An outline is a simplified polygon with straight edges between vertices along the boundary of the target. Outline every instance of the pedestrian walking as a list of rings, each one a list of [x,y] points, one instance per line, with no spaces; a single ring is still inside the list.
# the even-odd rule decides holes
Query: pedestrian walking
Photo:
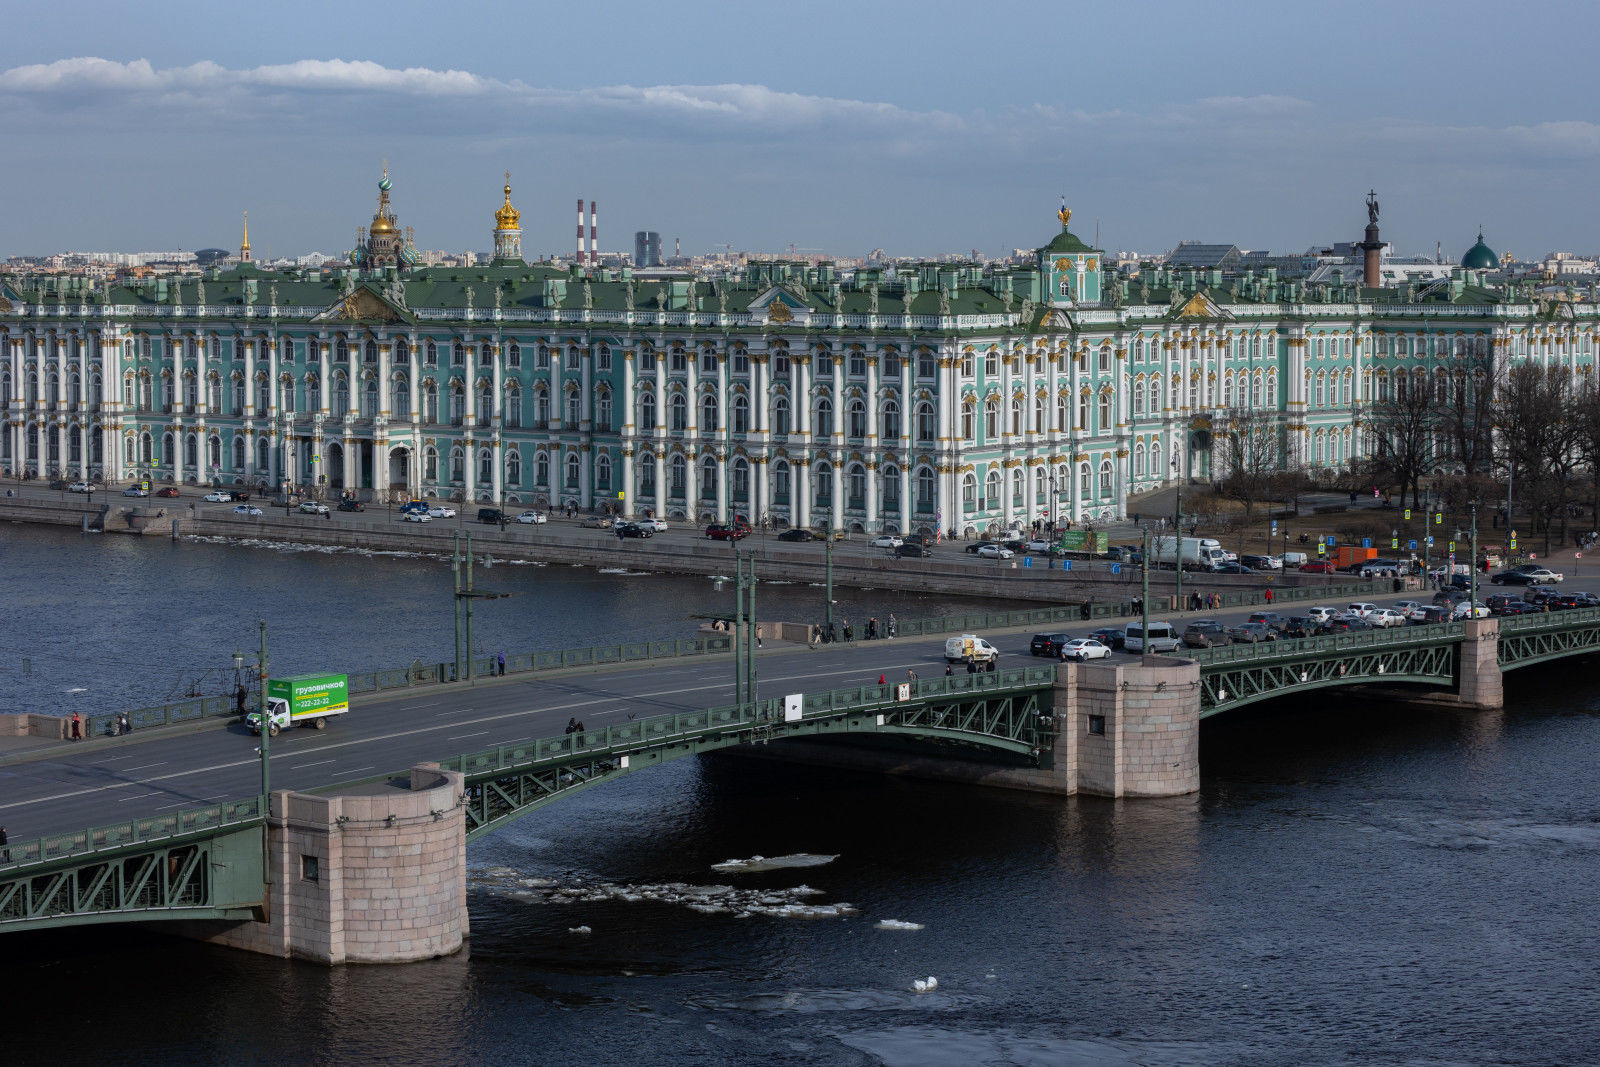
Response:
[[[844,641],[848,643],[852,640],[853,631],[850,622],[846,619],[843,625],[843,635]]]
[[[241,716],[245,715],[246,703],[248,694],[246,688],[243,684],[239,684],[236,689],[235,698],[236,713]]]
[[[569,722],[566,727],[564,732],[567,734],[575,733],[579,727],[575,717],[569,717]]]
[[[76,741],[81,739],[82,735],[82,722],[79,714],[75,711],[71,717],[70,730],[70,739]]]
[[[880,676],[878,681],[878,685],[882,686],[886,684],[886,674],[880,672]]]
[[[1264,596],[1265,598],[1265,602],[1269,607],[1273,602],[1273,592],[1269,587],[1265,592]]]
[[[756,638],[756,645],[758,649],[763,648],[764,630],[764,625],[757,625],[755,634]]]
[[[8,838],[6,828],[0,825],[0,862],[4,862],[9,863],[11,858],[10,852],[8,847]]]
[[[887,622],[887,635],[889,639],[893,639],[896,635],[897,631],[897,623],[894,614],[890,612]]]
[[[975,659],[972,657],[967,657],[967,672],[969,675],[977,673],[977,667]]]
[[[502,650],[497,657],[497,672],[498,676],[505,676],[506,662],[505,654]]]
[[[953,665],[947,662],[946,666],[945,675],[947,677],[953,677]]]
[[[912,683],[917,683],[917,675],[914,669],[907,669],[908,680]]]
[[[820,642],[821,636],[821,627],[817,624],[812,624],[808,629],[808,647],[815,649]]]
[[[124,711],[119,714],[117,722],[119,735],[125,735],[131,733],[131,723],[127,713]]]

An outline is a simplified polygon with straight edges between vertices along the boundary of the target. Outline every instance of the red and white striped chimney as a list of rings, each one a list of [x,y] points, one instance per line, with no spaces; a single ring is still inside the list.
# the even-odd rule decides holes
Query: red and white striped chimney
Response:
[[[581,196],[577,201],[576,261],[581,267],[585,262],[584,202]]]
[[[589,204],[590,220],[590,266],[599,266],[598,255],[597,218],[596,203],[591,200]]]

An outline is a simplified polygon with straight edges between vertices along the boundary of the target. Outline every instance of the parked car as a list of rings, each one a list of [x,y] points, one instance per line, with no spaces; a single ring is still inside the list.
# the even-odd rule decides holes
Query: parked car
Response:
[[[1260,623],[1274,630],[1281,630],[1285,624],[1285,618],[1277,612],[1252,612],[1248,617],[1247,621],[1253,623]]]
[[[869,540],[868,546],[873,548],[896,549],[905,542],[899,537],[892,534],[881,534]]]
[[[477,518],[480,523],[492,525],[499,525],[510,520],[503,509],[488,507],[478,509]]]
[[[1227,645],[1233,643],[1226,627],[1216,620],[1196,620],[1188,625],[1182,634],[1183,645],[1193,648],[1207,648]]]
[[[297,510],[302,513],[308,514],[327,515],[330,510],[327,504],[318,501],[302,501]]]
[[[1129,623],[1125,628],[1124,648],[1126,652],[1150,653],[1173,652],[1183,648],[1183,642],[1177,632],[1169,623],[1153,621],[1148,625],[1148,633],[1142,622]]]
[[[906,542],[897,547],[894,552],[897,557],[904,558],[916,558],[931,557],[933,553],[931,548],[921,544]]]
[[[203,502],[230,502],[232,499],[231,493],[219,490],[214,490],[205,494],[201,498]]]
[[[1329,574],[1334,573],[1334,565],[1326,560],[1310,560],[1301,564],[1298,569],[1303,573],[1310,573]]]
[[[1492,614],[1498,617],[1513,617],[1525,614],[1543,613],[1543,608],[1535,606],[1517,598],[1503,597],[1490,597],[1486,603]]]
[[[400,510],[403,515],[410,512],[419,511],[423,513],[427,513],[429,509],[429,505],[425,502],[420,500],[411,500],[401,506]]]
[[[1055,547],[1055,543],[1045,539],[1035,539],[1027,542],[1023,547],[1026,552],[1043,555],[1048,555],[1053,554]]]
[[[1335,612],[1332,608],[1320,606],[1313,606],[1305,609],[1305,615],[1318,624],[1324,624],[1334,616]]]
[[[155,496],[163,498],[175,498],[180,496],[179,490],[173,486],[166,486],[156,491]]]
[[[1365,602],[1358,602],[1347,605],[1345,611],[1350,614],[1360,618],[1366,618],[1379,608],[1376,604]]]
[[[411,510],[402,510],[401,517],[403,521],[421,523],[425,523],[430,522],[432,517],[426,509],[413,509]]]
[[[1452,588],[1438,591],[1431,599],[1431,605],[1448,608],[1452,607],[1458,602],[1466,598],[1469,594],[1464,590]]]
[[[1296,639],[1318,636],[1322,633],[1322,626],[1318,621],[1306,616],[1290,616],[1285,622],[1282,633],[1285,638]]]
[[[809,529],[796,527],[783,531],[776,536],[778,540],[787,542],[802,543],[818,540],[818,536]]]
[[[976,542],[969,544],[965,547],[965,551],[970,554],[979,554],[983,549],[987,548],[998,547],[998,542],[985,540]]]
[[[1125,649],[1126,634],[1124,629],[1115,627],[1104,627],[1092,631],[1087,635],[1097,640],[1114,650],[1121,650]]]
[[[351,499],[345,499],[340,501],[336,509],[341,512],[358,513],[365,510],[365,506],[361,502]]]
[[[980,558],[1006,560],[1013,558],[1015,554],[1013,550],[996,544],[984,545],[977,553]]]
[[[140,486],[135,485],[127,487],[122,491],[122,495],[129,497],[149,497],[150,491]]]
[[[1479,618],[1485,618],[1490,617],[1492,613],[1488,607],[1480,603],[1474,604],[1469,601],[1464,600],[1454,606],[1451,614],[1454,619]]]
[[[637,522],[626,522],[616,525],[615,530],[619,539],[649,539],[654,535],[654,531]]]
[[[454,518],[458,515],[456,509],[447,505],[433,505],[428,508],[427,512],[431,518]]]
[[[1532,585],[1541,584],[1530,573],[1514,570],[1510,570],[1493,574],[1489,580],[1493,585]]]
[[[1054,658],[1059,656],[1062,648],[1072,639],[1071,634],[1061,633],[1042,633],[1033,635],[1029,647],[1031,655]]]
[[[1412,625],[1430,625],[1450,621],[1450,610],[1445,608],[1430,606],[1420,608],[1408,615],[1408,622]]]
[[[1407,617],[1401,612],[1392,608],[1379,608],[1365,616],[1367,620],[1376,627],[1383,628],[1401,627],[1407,625]]]
[[[1254,573],[1253,569],[1238,562],[1222,562],[1213,567],[1214,573],[1249,574]]]
[[[705,538],[710,539],[735,542],[749,535],[749,527],[737,524],[712,523],[705,528]]]
[[[652,534],[664,532],[668,531],[668,523],[658,518],[648,517],[635,520],[634,524]]]
[[[1329,620],[1325,625],[1325,630],[1329,633],[1340,633],[1370,630],[1374,628],[1367,620],[1356,616],[1348,615],[1339,615]]]
[[[519,513],[516,517],[516,522],[523,524],[535,525],[547,523],[547,517],[543,514],[536,511],[529,510]]]
[[[235,514],[247,516],[260,516],[264,513],[261,508],[250,504],[242,504],[234,506],[233,510]]]
[[[590,515],[584,518],[580,523],[580,528],[595,529],[610,529],[613,525],[612,519],[601,516]],[[537,523],[546,523],[547,517],[543,513],[524,513],[527,514],[538,514],[538,518],[530,521]],[[520,515],[518,521],[523,521]]]
[[[99,487],[92,482],[86,481],[77,481],[68,486],[68,492],[87,494],[98,491]]]
[[[1409,612],[1413,609],[1423,607],[1419,602],[1408,600],[1404,600],[1391,605],[1394,609],[1400,611],[1403,615]]]
[[[1078,638],[1069,641],[1060,651],[1060,658],[1064,660],[1071,659],[1081,662],[1109,657],[1111,649],[1097,640],[1090,638]]]

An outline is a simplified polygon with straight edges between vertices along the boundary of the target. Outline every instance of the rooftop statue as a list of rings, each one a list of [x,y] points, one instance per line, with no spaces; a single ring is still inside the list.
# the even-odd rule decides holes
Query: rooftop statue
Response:
[[[1369,191],[1369,195],[1366,201],[1369,217],[1369,224],[1376,224],[1379,217],[1379,204],[1376,198],[1375,191]]]

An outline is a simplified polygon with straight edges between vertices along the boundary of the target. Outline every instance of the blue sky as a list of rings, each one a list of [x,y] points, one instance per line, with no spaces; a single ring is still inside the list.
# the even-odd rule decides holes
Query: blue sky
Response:
[[[487,250],[503,170],[511,170],[529,255],[572,248],[577,197],[599,201],[603,246],[630,249],[633,230],[653,228],[685,250],[819,248],[838,254],[1003,251],[1049,239],[1058,194],[1074,208],[1074,229],[1111,249],[1165,250],[1186,237],[1284,251],[1359,236],[1366,189],[1379,190],[1385,235],[1405,251],[1462,254],[1482,223],[1493,247],[1532,257],[1554,249],[1595,250],[1600,129],[1588,81],[1600,5],[1181,3],[628,3],[196,5],[5,4],[0,49],[0,152],[7,164],[0,253],[235,245],[244,208],[259,252],[344,251],[370,215],[381,158],[390,160],[396,209],[423,248]]]

